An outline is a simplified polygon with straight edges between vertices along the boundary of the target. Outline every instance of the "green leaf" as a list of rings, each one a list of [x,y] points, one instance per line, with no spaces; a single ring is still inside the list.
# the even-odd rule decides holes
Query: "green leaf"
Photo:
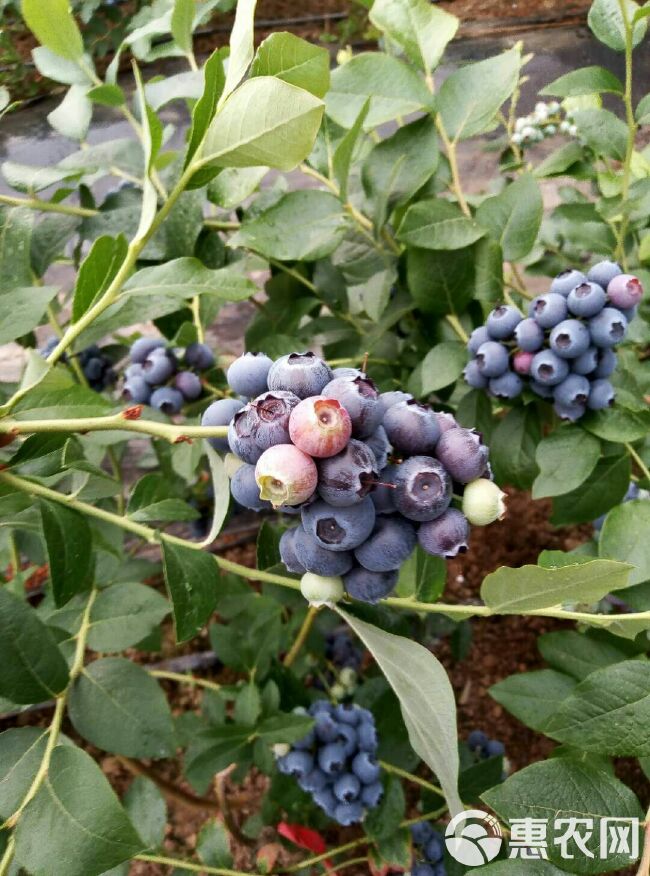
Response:
[[[142,477],[135,485],[129,498],[126,515],[137,522],[194,520],[198,517],[198,513],[189,504],[173,495],[167,478],[163,474],[150,473]]]
[[[172,295],[177,298],[177,307],[181,307],[181,301],[202,294],[210,294],[222,300],[242,300],[251,296],[257,289],[254,283],[241,274],[230,268],[208,269],[197,258],[183,257],[160,265],[142,269],[134,274],[127,282],[120,300],[124,300],[124,293],[128,293],[128,297],[138,296],[146,298]]]
[[[126,97],[121,87],[117,85],[106,84],[102,84],[90,89],[87,93],[88,98],[95,103],[106,106],[122,106],[126,101]]]
[[[441,199],[427,199],[411,205],[406,212],[397,232],[397,238],[409,246],[437,250],[457,250],[468,246],[483,236],[485,232],[456,206]]]
[[[29,287],[33,281],[30,262],[30,244],[34,219],[32,211],[25,208],[8,208],[0,207],[0,293],[15,292],[15,287]],[[4,325],[4,318],[0,324]]]
[[[629,456],[625,453],[618,455],[608,456],[599,460],[589,477],[575,490],[554,499],[553,508],[552,523],[558,526],[592,521],[608,511],[622,500],[629,486],[631,469]]]
[[[57,108],[48,114],[47,119],[52,128],[64,137],[81,141],[85,140],[92,118],[93,107],[92,102],[87,95],[88,85],[72,85]]]
[[[470,249],[462,251],[433,251],[408,247],[407,252],[407,276],[409,288],[418,308],[426,313],[439,315],[461,313],[472,299],[474,284],[474,250]]]
[[[580,486],[593,471],[600,457],[600,441],[577,426],[562,426],[541,440],[537,448],[536,461],[540,470],[533,485],[533,499],[566,494]]]
[[[396,591],[400,597],[411,597],[423,602],[434,602],[439,599],[444,589],[446,581],[446,563],[441,558],[432,556],[424,551],[419,545],[413,552],[400,568],[398,583],[396,587]]]
[[[630,648],[605,631],[592,629],[584,633],[573,630],[560,630],[541,635],[537,643],[541,654],[547,662],[557,669],[570,674],[580,682],[596,670],[627,660],[631,655]]]
[[[588,24],[597,39],[613,50],[623,52],[626,46],[626,32],[625,23],[619,0],[594,0],[589,11]],[[647,22],[643,20],[634,25],[632,42],[635,47],[640,43],[645,35],[647,27]],[[639,7],[637,3],[632,0],[624,0],[630,21],[632,21]]]
[[[226,768],[232,763],[241,761],[246,751],[250,749],[250,738],[253,733],[253,728],[240,725],[229,724],[221,726],[211,726],[187,751],[185,761],[185,774],[188,781],[196,787],[206,787],[213,781],[214,774]]]
[[[629,660],[594,671],[576,687],[571,696],[559,703],[554,715],[550,719],[545,732],[562,742],[577,745],[582,750],[617,756],[650,756],[650,739],[646,731],[650,717],[650,664],[644,660]]]
[[[535,168],[533,172],[536,177],[542,178],[565,175],[575,164],[583,159],[584,155],[583,147],[577,142],[571,141],[550,154]]]
[[[11,161],[5,161],[2,165],[2,175],[9,185],[16,190],[28,193],[35,193],[60,183],[78,179],[80,175],[79,170],[70,170],[60,167],[44,167],[19,163]]]
[[[447,45],[454,38],[460,21],[454,16],[432,5],[426,0],[375,0],[370,12],[370,21],[395,42],[402,47],[411,61],[429,74],[437,67]]]
[[[610,93],[623,94],[624,87],[619,78],[605,68],[598,66],[589,66],[572,71],[558,78],[542,89],[539,94],[563,98],[600,93]]]
[[[41,763],[47,745],[48,733],[47,728],[29,727],[15,727],[7,730],[0,734],[0,817],[4,820],[8,819],[19,807],[28,791]]]
[[[543,213],[542,196],[538,185],[531,173],[524,173],[499,194],[483,201],[476,212],[476,222],[485,228],[502,249],[503,259],[507,261],[518,261],[530,253],[534,246],[540,229]]]
[[[541,437],[541,426],[538,413],[534,406],[515,408],[509,411],[496,427],[491,438],[491,462],[494,469],[496,481],[502,484],[510,483],[520,489],[530,489],[538,471],[535,459],[537,445]]]
[[[195,7],[195,0],[175,0],[171,21],[171,32],[175,41],[186,55],[192,53],[192,42],[193,22]]]
[[[431,652],[416,642],[384,631],[339,609],[339,613],[357,634],[371,652],[399,700],[402,713],[408,732],[411,746],[437,776],[452,816],[463,810],[458,793],[458,775],[459,765],[457,741],[456,712],[453,692],[445,670]]]
[[[124,796],[124,806],[128,815],[138,834],[144,841],[149,849],[156,849],[162,847],[167,819],[167,808],[165,800],[161,792],[153,782],[143,776],[137,776],[132,782]]]
[[[18,704],[31,704],[48,700],[63,691],[68,682],[68,671],[66,663],[49,630],[30,606],[4,588],[0,590],[0,664],[2,668],[0,675],[0,695]]]
[[[650,530],[650,502],[643,500],[636,500],[617,506],[607,515],[600,534],[599,549],[600,556],[622,561],[633,565],[628,584],[633,585],[650,580],[650,539],[646,536]]]
[[[564,699],[569,696],[576,686],[576,681],[564,673],[548,669],[541,670],[513,675],[490,687],[489,692],[494,699],[525,725],[539,732],[546,732],[548,723]]]
[[[79,217],[53,214],[44,218],[34,227],[31,242],[31,266],[37,277],[42,278],[48,268],[56,258],[64,254],[65,247],[70,240],[74,238],[81,221]]]
[[[448,136],[453,139],[466,139],[489,129],[500,107],[512,94],[518,81],[521,59],[520,49],[515,47],[500,55],[478,62],[465,65],[450,75],[443,83],[439,91],[437,104],[441,119]]]
[[[634,793],[610,773],[585,762],[566,757],[559,757],[530,765],[514,774],[502,784],[484,793],[482,799],[504,819],[542,818],[550,820],[550,833],[553,838],[553,822],[557,825],[558,819],[581,818],[593,819],[593,833],[586,843],[592,857],[588,858],[572,839],[568,844],[568,851],[571,856],[571,871],[577,874],[584,874],[613,871],[630,865],[629,853],[610,854],[604,861],[600,856],[600,840],[603,818],[619,820],[643,817],[641,807]],[[568,860],[561,857],[561,847],[550,841],[548,845],[549,858],[563,868]],[[557,830],[564,833],[564,827],[558,826]]]
[[[33,330],[43,319],[47,306],[59,290],[55,287],[46,286],[36,287],[16,287],[10,292],[0,293],[0,344],[5,344]]]
[[[109,657],[91,662],[74,682],[69,696],[68,705],[70,720],[79,734],[94,745],[109,752],[137,758],[161,758],[171,756],[175,749],[174,732],[171,713],[165,697],[157,682],[139,665],[120,657]]]
[[[646,125],[650,122],[650,94],[646,94],[639,102],[636,108],[635,113],[636,119],[639,124]]]
[[[88,254],[80,266],[75,287],[72,311],[72,321],[77,321],[106,290],[116,275],[127,255],[128,245],[125,236],[121,235],[116,238],[105,236],[100,237],[95,240]]]
[[[340,200],[332,194],[324,191],[311,189],[291,192],[285,195],[272,207],[251,220],[244,222],[236,233],[230,238],[229,245],[233,247],[242,246],[255,251],[266,257],[289,261],[313,261],[328,255],[337,247],[346,231],[347,223]]]
[[[265,39],[258,48],[252,63],[250,76],[254,77],[261,76],[274,76],[309,92],[319,98],[323,98],[328,91],[330,79],[330,61],[327,49],[312,44],[288,32],[275,32]]]
[[[45,5],[39,0],[22,0],[21,9],[24,20],[39,42],[57,55],[69,60],[75,61],[82,60],[84,48],[81,33],[71,12],[68,0],[49,0]]]
[[[390,837],[396,832],[397,827],[404,817],[405,813],[405,797],[401,782],[396,775],[388,775],[384,782],[384,794],[378,806],[368,812],[364,822],[364,829],[368,837],[374,840]]]
[[[646,437],[650,428],[650,410],[632,411],[616,405],[615,406],[598,412],[592,412],[581,421],[582,426],[590,432],[605,441],[618,442],[634,442]]]
[[[165,578],[172,602],[177,642],[185,641],[195,636],[208,619],[216,605],[219,570],[212,556],[201,551],[163,542],[163,554]]]
[[[236,696],[234,706],[233,717],[236,723],[250,726],[255,724],[261,712],[261,702],[259,690],[255,684],[248,682]]]
[[[258,188],[260,182],[266,175],[269,169],[268,167],[255,167],[251,168],[224,168],[215,179],[211,181],[208,187],[208,199],[213,203],[226,209],[231,209],[238,206]]]
[[[357,118],[352,126],[345,134],[338,144],[332,157],[332,166],[333,174],[339,186],[339,196],[341,201],[345,203],[347,199],[348,180],[354,152],[362,132],[363,124],[369,110],[370,104],[369,98],[364,104]]]
[[[36,68],[42,75],[59,83],[71,85],[73,84],[92,85],[92,81],[87,72],[75,61],[67,60],[44,46],[38,46],[32,50],[32,57]],[[92,67],[92,63],[87,56],[84,60]]]
[[[367,131],[395,118],[417,112],[430,105],[433,98],[418,75],[405,64],[394,57],[381,53],[368,52],[357,55],[334,71],[331,78],[331,86],[326,98],[326,114],[344,128],[350,128],[358,117],[365,102],[370,98],[370,108],[363,126]]]
[[[14,415],[18,419],[41,419],[56,418],[60,419],[80,417],[99,416],[108,414],[113,407],[111,403],[98,394],[91,390],[77,385],[57,386],[53,387],[47,380],[43,379],[23,396],[14,408]]]
[[[89,754],[76,747],[65,745],[54,748],[48,771],[47,779],[25,809],[16,828],[16,858],[33,876],[96,876],[144,851],[143,843],[131,824],[107,780]]]
[[[254,49],[254,16],[257,0],[238,0],[235,13],[235,19],[230,38],[230,49],[225,84],[220,102],[225,101],[241,81],[252,61]]]
[[[203,94],[195,104],[192,114],[192,119],[185,162],[185,167],[187,167],[199,148],[214,117],[219,99],[224,89],[225,79],[221,50],[217,49],[208,59],[204,67],[204,78],[205,82]]]
[[[244,167],[264,165],[286,171],[292,170],[310,153],[322,118],[323,103],[308,92],[273,77],[264,76],[248,80],[231,95],[217,115],[207,132],[201,155],[203,165]],[[262,107],[262,112],[250,112],[250,106]]]
[[[268,744],[283,743],[291,744],[305,737],[313,725],[313,720],[309,715],[292,714],[278,714],[264,719],[256,729],[257,735]]]
[[[92,535],[87,519],[76,510],[40,498],[39,503],[45,541],[48,553],[50,576],[56,606],[65,605],[75,594],[90,590],[93,583],[94,563]]]
[[[88,644],[90,648],[99,652],[118,651],[137,644],[151,634],[170,610],[167,600],[151,587],[137,583],[124,583],[113,585],[99,592],[91,611]]]
[[[467,871],[466,876],[521,876],[521,869],[522,865],[520,859],[509,859],[507,860],[499,860],[485,866]],[[542,860],[526,860],[526,876],[566,876],[567,871],[559,869],[548,861]]]
[[[628,564],[598,559],[592,561],[548,569],[538,566],[526,565],[517,569],[502,567],[486,576],[481,587],[481,595],[485,603],[497,613],[514,614],[555,606],[565,601],[591,603],[596,602],[612,591],[626,586],[631,569]]]
[[[456,381],[460,375],[467,361],[467,353],[463,344],[453,341],[445,341],[434,347],[425,357],[421,365],[422,395],[427,395],[437,390],[448,386]]]
[[[204,823],[197,837],[196,850],[201,861],[208,866],[218,868],[231,868],[234,863],[230,851],[230,841],[227,829],[219,820],[214,819]]]
[[[623,160],[626,153],[628,130],[626,124],[611,112],[605,109],[585,109],[574,112],[574,120],[579,130],[580,136],[598,155]]]

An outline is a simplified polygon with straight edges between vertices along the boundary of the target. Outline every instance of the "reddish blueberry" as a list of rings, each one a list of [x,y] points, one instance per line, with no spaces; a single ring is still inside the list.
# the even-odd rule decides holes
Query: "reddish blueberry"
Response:
[[[306,501],[315,492],[318,476],[316,466],[313,459],[292,444],[279,444],[271,447],[263,452],[256,464],[255,475],[260,491],[260,497],[271,502],[274,507],[282,505],[298,505]]]
[[[614,306],[622,310],[626,310],[634,307],[639,304],[643,294],[643,287],[640,281],[637,277],[626,274],[620,274],[611,280],[607,288],[607,294],[610,301]]]
[[[313,396],[299,402],[291,412],[289,420],[289,435],[295,445],[313,457],[322,458],[332,457],[344,449],[351,436],[352,426],[349,414],[339,401],[322,396]]]

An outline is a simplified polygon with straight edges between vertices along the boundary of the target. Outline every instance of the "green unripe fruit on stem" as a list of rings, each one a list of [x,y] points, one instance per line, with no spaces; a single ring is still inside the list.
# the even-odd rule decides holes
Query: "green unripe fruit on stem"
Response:
[[[344,589],[341,577],[327,577],[308,572],[302,576],[300,587],[302,594],[309,603],[315,607],[319,607],[323,605],[331,605],[339,601],[344,596]]]
[[[505,500],[506,494],[493,482],[487,479],[479,478],[466,485],[463,496],[462,505],[463,514],[472,525],[484,526],[501,519],[505,516],[506,510]]]

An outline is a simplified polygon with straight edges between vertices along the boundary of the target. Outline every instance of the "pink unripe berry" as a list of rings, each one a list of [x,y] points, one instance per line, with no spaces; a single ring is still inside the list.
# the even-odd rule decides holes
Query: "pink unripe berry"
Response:
[[[263,452],[256,464],[255,478],[260,491],[260,497],[271,502],[274,507],[282,505],[296,506],[307,500],[315,491],[318,478],[316,466],[312,458],[292,444],[277,444]]]
[[[303,400],[292,410],[289,422],[289,433],[292,441],[299,449],[313,457],[322,458],[334,456],[346,446],[351,436],[352,426],[349,414],[339,401],[321,396],[314,396]]]
[[[528,352],[520,351],[515,354],[513,361],[514,371],[521,375],[529,375],[531,364],[535,354]]]
[[[610,300],[617,308],[625,310],[636,306],[641,300],[643,293],[643,287],[639,279],[635,276],[624,274],[620,274],[612,279],[607,288],[607,293]]]

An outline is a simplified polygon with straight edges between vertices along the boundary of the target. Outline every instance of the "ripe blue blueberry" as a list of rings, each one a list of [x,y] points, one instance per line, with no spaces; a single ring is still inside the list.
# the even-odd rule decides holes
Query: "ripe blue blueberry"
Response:
[[[443,411],[439,411],[434,413],[439,426],[441,434],[453,428],[458,428],[459,424],[451,413]]]
[[[152,385],[158,385],[164,383],[174,373],[174,362],[167,354],[165,350],[161,348],[157,348],[144,359],[143,366],[145,379]]]
[[[489,740],[484,747],[484,753],[486,757],[503,757],[505,754],[505,746],[501,741],[495,740]]]
[[[370,493],[370,497],[373,502],[377,514],[389,514],[395,512],[395,507],[393,495],[394,491],[392,480],[396,470],[396,466],[392,465],[387,465],[381,472],[377,483],[374,490]]]
[[[331,506],[322,499],[302,508],[302,522],[305,529],[316,541],[320,546],[332,551],[347,551],[356,548],[366,540],[372,531],[375,520],[374,506],[370,498],[366,497],[363,501],[352,506],[342,507]]]
[[[104,369],[104,362],[100,356],[96,356],[88,358],[83,367],[85,377],[91,383],[98,380],[102,376]]]
[[[339,722],[338,727],[338,740],[343,746],[346,758],[348,758],[354,754],[358,749],[357,737],[355,728],[348,724]]]
[[[590,391],[590,382],[586,377],[576,374],[570,374],[559,384],[554,388],[554,398],[557,403],[563,407],[569,407],[577,405],[584,405],[589,397]]]
[[[168,415],[172,415],[177,413],[181,410],[184,400],[182,395],[179,391],[169,387],[161,387],[153,391],[149,401],[150,406]]]
[[[469,386],[474,389],[485,389],[488,385],[488,378],[483,376],[479,369],[476,359],[472,359],[466,365],[463,372],[464,379]]]
[[[122,398],[129,402],[133,402],[137,404],[148,404],[151,394],[151,387],[143,377],[133,376],[125,381],[122,392]]]
[[[357,726],[362,718],[362,710],[354,704],[340,704],[334,707],[334,717],[343,724],[347,724],[351,726]]]
[[[509,357],[508,349],[501,343],[494,341],[489,341],[481,345],[477,352],[475,359],[479,372],[486,378],[498,377],[508,369]]]
[[[142,337],[134,342],[130,349],[130,358],[132,363],[143,364],[148,355],[154,350],[158,348],[166,348],[166,342],[160,338],[154,338]]]
[[[606,289],[611,281],[617,276],[623,273],[622,269],[618,263],[608,260],[604,260],[593,266],[587,273],[587,279]]]
[[[613,405],[615,400],[615,392],[610,382],[606,379],[596,379],[591,385],[587,405],[590,410],[600,410]]]
[[[410,870],[410,876],[438,876],[435,867],[427,862],[415,862]]]
[[[393,498],[396,509],[406,518],[420,522],[433,519],[443,513],[450,504],[452,496],[452,482],[445,463],[427,456],[416,456],[410,458],[397,467],[394,476],[395,489]],[[438,447],[444,442],[448,443],[447,436],[459,430],[450,430],[441,436]]]
[[[598,365],[599,357],[599,352],[598,348],[591,346],[582,354],[575,359],[571,364],[571,368],[574,373],[582,375],[588,375],[595,371]]]
[[[467,344],[468,351],[473,355],[477,353],[480,346],[491,339],[487,327],[482,325],[472,331]]]
[[[339,732],[338,724],[333,715],[326,712],[321,711],[316,713],[314,730],[317,740],[321,743],[329,743],[338,741]]]
[[[444,850],[442,841],[439,835],[435,834],[428,840],[424,848],[425,857],[429,863],[436,863],[442,860],[444,856]]]
[[[204,412],[201,419],[201,425],[206,427],[225,426],[229,425],[235,414],[243,408],[243,404],[239,400],[228,398],[224,398],[211,403]],[[229,447],[227,438],[207,438],[208,442],[215,450],[223,452],[227,451]]]
[[[379,779],[380,773],[380,768],[376,758],[368,752],[364,751],[360,751],[354,758],[352,762],[352,771],[364,785],[369,785],[374,783]]]
[[[348,411],[352,424],[352,433],[355,438],[366,438],[373,434],[381,423],[384,413],[384,406],[379,402],[380,397],[375,385],[369,378],[363,377],[352,378],[348,377],[334,379],[326,384],[322,391],[323,397],[336,399]]]
[[[336,808],[334,817],[337,822],[344,826],[349,826],[361,822],[364,814],[364,810],[361,804],[357,801],[349,803],[339,803]]]
[[[293,542],[296,528],[286,529],[281,537],[279,544],[279,551],[281,560],[289,572],[302,575],[306,570],[300,563],[296,557]]]
[[[294,535],[293,544],[296,560],[309,572],[326,577],[343,575],[352,568],[353,560],[352,553],[345,551],[332,551],[321,546],[314,537],[305,531],[302,527],[298,527]]]
[[[515,330],[515,340],[520,349],[525,352],[536,352],[540,350],[544,343],[544,332],[541,326],[537,323],[535,319],[529,317],[520,321]]]
[[[286,755],[278,759],[277,764],[279,769],[283,774],[298,777],[303,777],[310,773],[314,767],[313,757],[309,752],[297,750],[292,750]]]
[[[610,349],[598,349],[598,363],[593,375],[596,378],[607,378],[613,374],[617,366],[618,358],[616,354]]]
[[[397,582],[398,575],[396,571],[382,572],[372,572],[358,565],[343,577],[345,589],[349,596],[357,600],[373,604],[389,595]]]
[[[452,558],[468,550],[469,524],[462,512],[454,508],[448,508],[443,514],[434,520],[422,523],[418,531],[418,540],[421,547],[429,554],[445,558]]]
[[[336,809],[339,804],[330,787],[325,787],[325,788],[318,790],[313,793],[313,801],[331,818],[335,818]]]
[[[511,337],[517,326],[522,319],[522,315],[517,308],[510,305],[501,304],[493,309],[487,318],[486,325],[490,338],[494,340],[503,340]]]
[[[486,734],[482,731],[478,730],[474,730],[469,735],[467,741],[468,747],[474,752],[482,750],[489,740]]]
[[[305,775],[299,778],[299,786],[305,791],[313,794],[326,788],[329,783],[328,777],[323,771],[318,768],[315,768]]]
[[[249,464],[256,464],[264,451],[255,441],[255,429],[258,419],[253,413],[251,406],[247,405],[235,413],[229,425],[228,434],[228,444],[231,452]]]
[[[537,297],[529,304],[529,316],[535,319],[540,326],[545,329],[550,329],[566,318],[568,310],[566,299],[560,294],[551,292]]]
[[[299,353],[295,352],[284,356],[275,361],[268,372],[267,381],[269,390],[287,390],[292,392],[301,399],[321,394],[323,389],[331,380],[331,371],[328,365],[321,359],[311,352]]]
[[[550,335],[550,347],[560,358],[571,359],[576,358],[584,353],[590,347],[590,334],[585,324],[575,319],[566,319],[553,328]]]
[[[317,460],[318,476],[318,492],[325,501],[334,506],[344,507],[361,502],[371,491],[379,478],[376,460],[371,450],[361,441],[351,439],[344,450],[332,457]]]
[[[357,728],[357,736],[359,749],[371,752],[375,752],[378,746],[378,740],[376,728],[374,720],[362,720]]]
[[[290,444],[289,421],[292,410],[299,404],[300,400],[293,392],[280,390],[265,392],[257,397],[247,405],[252,434],[255,443],[260,449],[265,450],[277,444]]]
[[[177,374],[174,380],[174,385],[182,394],[187,401],[198,399],[202,392],[202,385],[199,377],[191,372],[185,371]]]
[[[226,376],[227,381],[232,390],[239,395],[253,398],[266,392],[268,388],[267,380],[268,374],[273,362],[268,356],[262,353],[247,352],[235,360],[228,369]]]
[[[554,398],[553,391],[553,387],[549,385],[546,385],[534,380],[532,380],[529,385],[530,388],[535,394],[544,399],[550,400]]]
[[[260,511],[264,509],[271,509],[271,503],[260,498],[260,494],[259,487],[255,479],[255,466],[244,463],[236,471],[231,480],[230,487],[233,498],[242,506],[251,510]]]
[[[566,269],[557,275],[552,282],[550,287],[550,291],[567,297],[574,288],[581,283],[584,283],[587,278],[583,273],[575,269]]]
[[[592,282],[584,282],[575,287],[568,296],[567,302],[569,311],[576,316],[584,318],[590,318],[596,315],[602,310],[605,305],[607,296],[603,288]]]
[[[566,359],[561,358],[552,350],[545,349],[536,354],[531,364],[530,373],[533,380],[538,383],[547,386],[554,386],[560,383],[565,379],[569,372],[569,365]]]
[[[347,773],[338,778],[333,787],[334,793],[338,800],[342,802],[351,802],[358,797],[361,789],[361,784],[358,778],[351,773]]]
[[[488,463],[489,451],[488,447],[483,444],[480,434],[474,430],[462,428],[456,428],[443,433],[436,449],[436,457],[443,465],[451,478],[457,482],[465,484],[482,476]]]
[[[371,571],[380,572],[385,572],[399,569],[410,555],[416,544],[416,535],[414,527],[400,516],[384,516],[376,520],[374,529],[369,536],[354,552],[357,560],[363,567]]]
[[[195,368],[200,371],[209,370],[215,363],[214,355],[208,346],[204,343],[195,342],[191,344],[186,348],[184,358],[186,363],[190,366]]]
[[[365,440],[365,444],[369,447],[373,454],[377,463],[377,467],[380,471],[386,466],[391,446],[385,430],[383,426],[379,426],[371,436]]]
[[[382,782],[378,781],[371,784],[363,786],[361,792],[361,803],[368,808],[374,808],[378,806],[383,796],[384,791]]]
[[[433,835],[435,832],[430,823],[426,821],[422,821],[412,825],[410,829],[412,838],[414,843],[419,846],[424,846]]]
[[[344,747],[340,742],[326,743],[318,752],[318,766],[329,776],[341,774],[345,766],[346,758]]]
[[[556,401],[554,404],[554,409],[559,418],[564,421],[571,422],[575,422],[581,418],[586,412],[586,405],[579,404],[573,405],[566,405]]]
[[[357,368],[344,366],[346,367],[339,367],[332,369],[332,378],[347,377],[355,378],[360,377],[364,378],[367,376],[365,372]]]
[[[623,341],[626,335],[628,323],[626,318],[618,309],[610,307],[605,307],[598,315],[589,321],[589,327],[593,343],[597,346],[606,348],[610,348]]]
[[[523,390],[524,385],[520,376],[516,373],[512,371],[507,371],[498,377],[490,379],[489,384],[489,388],[490,394],[497,398],[504,399],[510,399],[518,397]]]
[[[388,439],[392,445],[398,452],[408,455],[425,455],[433,452],[441,433],[440,427],[434,412],[428,407],[413,400],[405,402],[400,402],[392,406],[386,413],[383,421]]]
[[[398,390],[394,390],[381,393],[379,399],[379,403],[382,410],[383,414],[391,407],[397,403],[411,400],[414,397],[409,393]]]
[[[125,380],[134,377],[139,377],[144,378],[144,369],[141,363],[133,363],[126,367],[124,371],[124,376]]]

